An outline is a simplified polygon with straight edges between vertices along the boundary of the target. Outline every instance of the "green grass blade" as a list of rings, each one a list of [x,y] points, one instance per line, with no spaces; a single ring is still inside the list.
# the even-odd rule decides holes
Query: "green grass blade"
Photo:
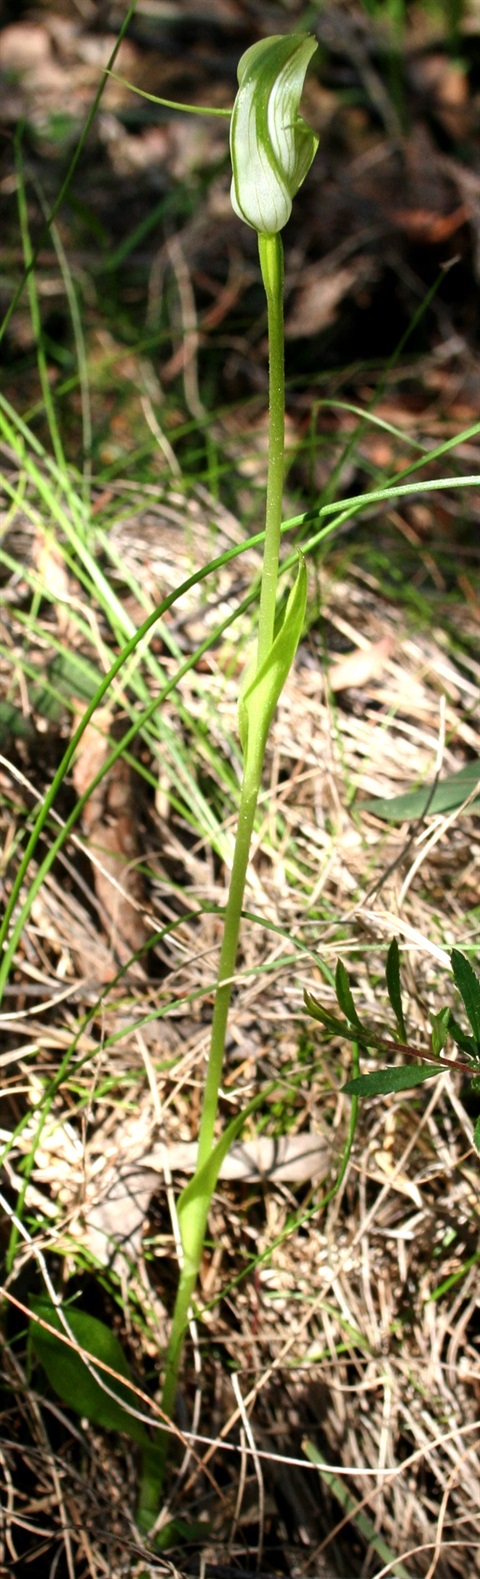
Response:
[[[21,146],[23,129],[21,126],[16,136],[16,165],[18,210],[33,336],[36,349],[38,373],[45,414],[47,421],[54,455],[58,466],[65,471],[65,458],[58,425],[47,362],[34,262],[34,252],[31,244],[28,217],[28,211]]]
[[[412,1579],[401,1560],[396,1561],[392,1550],[378,1533],[374,1524],[364,1512],[357,1509],[357,1501],[348,1490],[342,1479],[329,1469],[315,1445],[308,1440],[304,1440],[302,1446],[308,1460],[317,1466],[319,1474],[326,1485],[330,1488],[340,1505],[346,1513],[351,1515],[352,1523],[356,1525],[360,1533],[384,1564],[391,1565],[392,1579]]]

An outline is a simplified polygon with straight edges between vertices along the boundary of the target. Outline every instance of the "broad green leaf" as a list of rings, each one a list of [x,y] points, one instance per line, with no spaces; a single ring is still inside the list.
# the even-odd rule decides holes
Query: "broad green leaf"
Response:
[[[30,1302],[32,1317],[39,1317],[56,1330],[49,1332],[32,1318],[30,1329],[32,1346],[53,1388],[64,1403],[96,1424],[115,1431],[123,1432],[144,1449],[150,1449],[151,1444],[144,1425],[130,1414],[127,1407],[135,1408],[135,1392],[122,1384],[122,1378],[133,1383],[132,1373],[120,1343],[108,1327],[97,1319],[74,1307],[67,1307],[65,1311],[66,1320],[76,1342],[89,1356],[93,1366],[100,1360],[116,1374],[98,1370],[98,1376],[109,1390],[105,1392],[100,1379],[96,1379],[78,1351],[56,1336],[65,1332],[57,1307],[46,1297],[31,1297]]]
[[[475,1043],[480,1047],[480,980],[473,969],[469,961],[459,950],[453,949],[451,955],[452,968],[455,982],[462,999],[472,1030]]]
[[[55,1335],[66,1332],[57,1308],[47,1297],[30,1298],[31,1311],[30,1334],[32,1346],[45,1371],[52,1387],[65,1404],[95,1424],[112,1431],[124,1433],[142,1449],[142,1461],[136,1517],[139,1529],[146,1534],[157,1518],[164,1468],[164,1456],[158,1441],[151,1440],[143,1423],[128,1411],[137,1406],[132,1374],[120,1343],[108,1327],[97,1319],[74,1307],[66,1307],[65,1316],[75,1341],[88,1356],[93,1366],[100,1361],[109,1367],[108,1371],[98,1369],[98,1380],[77,1350]],[[35,1320],[36,1315],[56,1331],[48,1331]],[[125,1386],[121,1379],[132,1382],[132,1387]]]
[[[361,1031],[361,1023],[354,1002],[347,971],[341,959],[338,958],[335,975],[335,984],[337,1000],[340,1008],[345,1015],[350,1025]]]
[[[407,1034],[403,1012],[401,993],[400,970],[400,956],[398,940],[393,937],[388,950],[386,968],[386,978],[388,995],[395,1017],[401,1040],[406,1042]]]
[[[362,1097],[378,1095],[383,1095],[405,1090],[420,1084],[426,1080],[438,1075],[441,1071],[440,1067],[430,1066],[424,1064],[380,1069],[366,1075],[356,1077],[348,1081],[342,1088],[345,1093]]]
[[[450,1010],[446,1008],[431,1016],[431,1040],[432,1052],[436,1054],[441,1053],[448,1039],[449,1032]]]
[[[283,621],[265,661],[257,671],[248,670],[241,690],[238,709],[238,716],[240,739],[246,763],[249,751],[265,744],[271,720],[294,659],[304,622],[307,593],[307,575],[304,557],[299,553],[299,566],[296,581],[289,595]]]
[[[361,803],[361,809],[372,813],[385,821],[394,822],[408,821],[420,818],[424,815],[431,815],[450,812],[460,806],[480,781],[480,759],[469,763],[458,772],[439,782],[434,786],[425,786],[398,796],[387,798],[371,798]],[[469,803],[468,811],[480,812],[480,796]]]

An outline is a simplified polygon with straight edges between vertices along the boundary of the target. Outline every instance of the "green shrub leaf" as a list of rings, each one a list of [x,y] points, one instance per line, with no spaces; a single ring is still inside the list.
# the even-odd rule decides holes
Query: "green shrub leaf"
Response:
[[[388,995],[395,1017],[401,1040],[406,1042],[407,1035],[402,1006],[400,974],[400,952],[397,938],[393,938],[388,950],[386,966],[386,978]]]
[[[475,1043],[480,1047],[480,981],[469,961],[459,950],[453,949],[451,955],[452,968],[456,986],[462,998],[466,1012],[472,1028]]]
[[[347,1094],[362,1097],[401,1091],[414,1087],[440,1073],[440,1068],[423,1064],[380,1069],[370,1074],[353,1078],[345,1083],[342,1089]]]
[[[339,1006],[345,1015],[350,1025],[361,1031],[361,1023],[354,1002],[347,971],[341,959],[338,958],[335,975],[335,984],[337,999]]]
[[[448,1008],[440,1010],[437,1014],[431,1014],[431,1040],[432,1052],[436,1054],[441,1053],[447,1041],[449,1032],[450,1012]]]
[[[304,991],[304,1004],[307,1011],[313,1018],[319,1022],[333,1035],[339,1035],[350,1040],[357,1040],[353,1037],[351,1028],[346,1021],[341,1021],[327,1009],[313,996],[308,991]]]

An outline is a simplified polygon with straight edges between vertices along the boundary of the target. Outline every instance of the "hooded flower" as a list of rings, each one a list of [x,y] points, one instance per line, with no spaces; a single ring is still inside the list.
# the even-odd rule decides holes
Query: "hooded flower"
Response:
[[[235,213],[260,234],[272,237],[284,227],[290,216],[293,198],[307,175],[318,146],[318,138],[297,112],[308,64],[317,47],[315,38],[305,35],[279,35],[257,42],[245,52],[238,65],[238,89],[231,120],[230,143],[233,173],[231,199]]]

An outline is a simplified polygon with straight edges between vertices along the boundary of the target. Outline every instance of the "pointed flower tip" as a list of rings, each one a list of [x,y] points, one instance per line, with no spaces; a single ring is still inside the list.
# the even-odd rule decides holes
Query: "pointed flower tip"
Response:
[[[231,119],[230,142],[233,175],[231,189],[231,201],[236,214],[261,235],[272,236],[282,230],[290,216],[293,198],[307,175],[318,147],[318,137],[298,113],[307,67],[318,46],[313,36],[296,34],[272,36],[250,47],[241,58],[238,67],[239,87]]]

